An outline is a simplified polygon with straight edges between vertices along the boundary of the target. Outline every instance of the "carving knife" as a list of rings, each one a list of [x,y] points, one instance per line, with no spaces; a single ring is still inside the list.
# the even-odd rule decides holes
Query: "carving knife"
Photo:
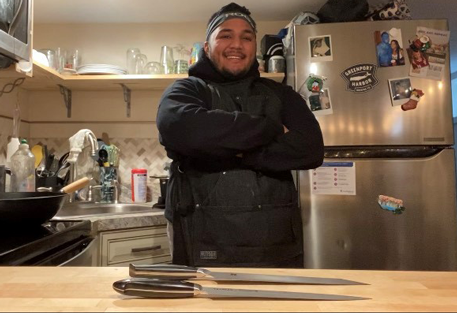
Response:
[[[171,280],[191,280],[195,279],[200,280],[227,281],[259,282],[272,283],[295,284],[324,285],[367,285],[364,283],[342,279],[293,276],[272,275],[239,273],[234,273],[211,271],[207,269],[176,265],[140,265],[130,264],[129,269],[129,273],[131,277],[148,278]]]
[[[344,301],[361,300],[368,300],[368,298],[340,295],[307,293],[263,290],[247,289],[240,289],[207,287],[188,282],[170,280],[172,281],[151,279],[133,278],[113,282],[113,289],[119,293],[125,295],[146,298],[189,298],[202,296],[213,298],[260,298],[277,299],[300,300]]]

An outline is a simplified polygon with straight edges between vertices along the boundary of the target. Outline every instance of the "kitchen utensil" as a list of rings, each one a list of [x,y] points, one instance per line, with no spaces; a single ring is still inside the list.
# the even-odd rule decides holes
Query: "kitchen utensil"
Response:
[[[116,65],[108,64],[85,64],[76,68],[76,73],[80,75],[123,75],[127,74],[127,70],[123,68]],[[135,74],[133,71],[131,74]]]
[[[235,281],[258,282],[278,283],[297,284],[326,285],[366,285],[363,283],[342,279],[293,276],[267,275],[259,274],[255,274],[211,271],[203,268],[196,268],[187,266],[175,265],[140,265],[130,264],[129,271],[131,277],[165,279],[172,280],[187,280],[194,279],[220,281]]]
[[[66,195],[84,187],[89,183],[89,179],[85,177],[74,182],[61,189],[59,192],[12,192],[0,193],[0,223],[6,225],[20,225],[24,224],[29,225],[36,225],[43,224],[54,216],[59,210],[63,206]]]
[[[109,166],[108,159],[108,154],[107,150],[104,149],[106,148],[100,148],[99,153],[99,165],[102,166],[108,167]]]
[[[151,298],[190,298],[203,295],[213,298],[259,298],[278,299],[301,300],[345,301],[356,300],[368,300],[368,298],[341,295],[327,294],[321,294],[293,292],[247,289],[239,289],[225,288],[209,287],[187,282],[144,279],[125,279],[113,283],[113,289],[118,292],[124,295]]]
[[[39,168],[38,167],[42,161],[43,157],[43,147],[40,145],[34,145],[31,150],[32,154],[35,156],[35,168]]]

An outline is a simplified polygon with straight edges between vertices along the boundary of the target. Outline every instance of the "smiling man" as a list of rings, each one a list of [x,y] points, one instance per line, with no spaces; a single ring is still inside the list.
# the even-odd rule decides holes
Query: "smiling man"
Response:
[[[292,169],[310,169],[320,166],[323,160],[323,142],[319,125],[302,97],[289,87],[260,77],[256,55],[256,24],[245,7],[232,3],[223,7],[211,17],[208,23],[204,47],[200,52],[199,61],[190,68],[188,78],[176,81],[164,93],[161,98],[157,118],[160,140],[172,162],[166,200],[165,216],[169,222],[169,235],[172,247],[173,263],[196,266],[243,267],[303,267],[303,246],[301,214],[297,202],[297,193],[291,173]]]

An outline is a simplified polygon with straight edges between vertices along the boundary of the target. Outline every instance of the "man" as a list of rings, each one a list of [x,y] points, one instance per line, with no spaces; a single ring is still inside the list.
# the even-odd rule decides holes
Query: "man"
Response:
[[[302,226],[296,191],[290,169],[308,169],[320,166],[323,160],[323,141],[319,125],[302,98],[290,88],[268,79],[260,78],[256,56],[256,24],[245,7],[232,3],[223,7],[211,17],[208,25],[205,43],[198,62],[189,69],[189,78],[176,81],[163,93],[158,112],[157,122],[161,141],[172,161],[165,213],[173,228],[173,263],[195,266],[246,267],[303,267]]]
[[[377,46],[377,52],[379,64],[379,66],[384,67],[391,66],[392,56],[392,52],[393,52],[392,48],[390,44],[390,37],[389,33],[385,32],[384,31],[381,35],[381,41]]]

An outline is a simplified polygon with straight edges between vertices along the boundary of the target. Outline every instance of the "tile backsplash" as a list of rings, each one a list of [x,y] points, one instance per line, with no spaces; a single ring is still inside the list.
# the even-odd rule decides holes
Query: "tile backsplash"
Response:
[[[164,169],[165,163],[171,161],[166,155],[165,149],[160,144],[158,139],[119,138],[110,138],[112,144],[116,145],[120,150],[120,159],[118,172],[119,180],[121,185],[120,202],[131,202],[131,170],[134,168],[144,168],[148,170],[148,176],[161,176],[169,174]],[[69,151],[69,143],[67,138],[33,138],[29,140],[31,146],[38,144],[43,145],[47,145],[49,153],[53,153],[58,157]],[[148,178],[148,201],[157,202],[158,196],[160,196],[160,187],[158,179]],[[4,140],[0,134],[0,147],[7,146],[2,144]]]
[[[8,139],[8,135],[0,133],[0,164],[5,164],[6,162],[6,158]]]

